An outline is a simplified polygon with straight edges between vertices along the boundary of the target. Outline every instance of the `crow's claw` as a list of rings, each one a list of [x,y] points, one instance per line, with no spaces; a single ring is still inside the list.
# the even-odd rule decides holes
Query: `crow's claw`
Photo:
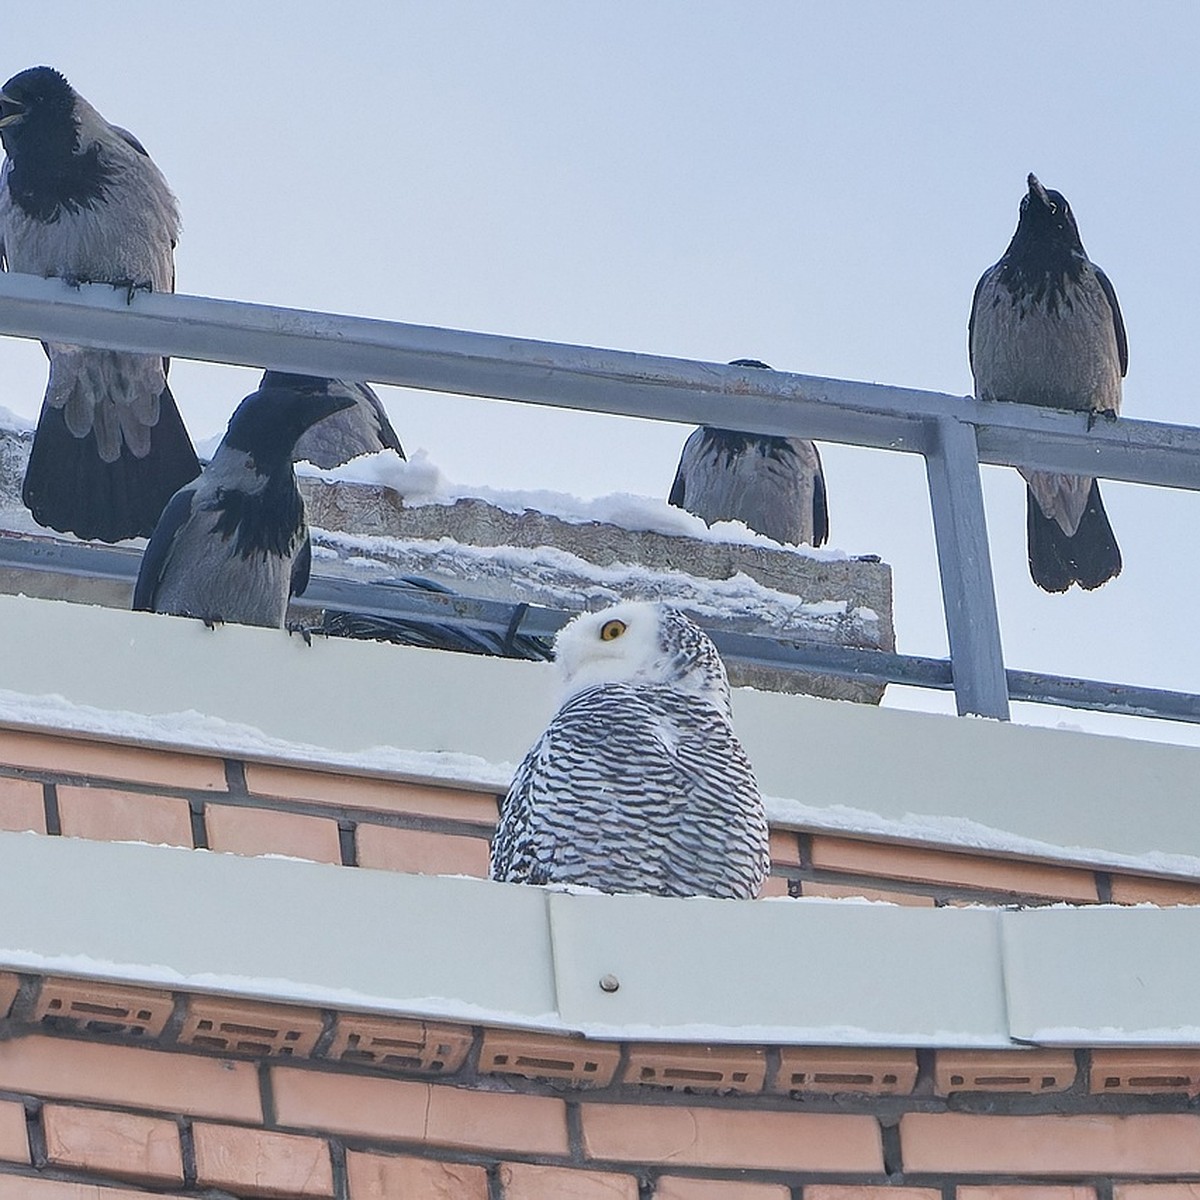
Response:
[[[307,646],[312,646],[312,632],[311,628],[298,622],[288,622],[285,627],[289,637],[295,634],[300,635]]]

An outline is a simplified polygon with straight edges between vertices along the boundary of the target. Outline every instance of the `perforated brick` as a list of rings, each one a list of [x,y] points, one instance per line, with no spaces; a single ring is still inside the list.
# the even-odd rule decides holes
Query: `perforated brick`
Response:
[[[444,1075],[453,1073],[461,1067],[472,1045],[473,1036],[469,1028],[341,1013],[337,1016],[335,1037],[326,1055],[330,1060],[364,1065],[386,1070]]]
[[[246,785],[252,794],[327,804],[343,808],[392,813],[405,813],[494,825],[498,815],[498,800],[494,794],[449,787],[440,787],[346,774],[337,774],[255,763],[246,763]]]
[[[752,1093],[763,1090],[766,1071],[766,1051],[757,1047],[641,1043],[630,1045],[628,1062],[622,1078],[623,1083],[681,1092]]]
[[[357,859],[359,866],[417,874],[464,875],[486,879],[489,866],[489,844],[486,836],[472,837],[361,823],[356,830]]]
[[[959,1092],[992,1092],[1047,1093],[1064,1091],[1073,1085],[1076,1077],[1075,1055],[1066,1050],[995,1051],[937,1051],[935,1077],[935,1092],[944,1096]]]
[[[183,1172],[179,1130],[174,1121],[128,1113],[51,1105],[43,1106],[42,1115],[48,1161],[57,1166],[79,1168],[124,1178],[166,1183],[183,1183]]]
[[[1172,1093],[1195,1095],[1200,1093],[1200,1051],[1176,1049],[1151,1049],[1129,1050],[1093,1050],[1091,1057],[1090,1090],[1092,1094],[1139,1094]]]
[[[137,841],[155,845],[168,845],[192,849],[193,841],[190,806],[187,800],[181,798],[130,792],[104,787],[81,787],[60,785],[57,790],[61,829],[64,836],[103,841]]]
[[[188,998],[186,1016],[178,1038],[180,1043],[205,1049],[267,1057],[304,1058],[310,1055],[324,1027],[320,1013],[314,1010],[289,1006],[261,1004],[212,996],[192,995]]]
[[[45,977],[41,982],[33,1012],[33,1019],[51,1028],[96,1033],[118,1033],[129,1037],[157,1038],[161,1033],[174,1008],[171,992],[156,989],[128,987],[104,982]]]
[[[620,1057],[620,1048],[618,1044],[587,1041],[581,1038],[567,1038],[505,1030],[489,1029],[484,1032],[478,1069],[484,1073],[519,1076],[534,1079],[562,1080],[576,1086],[606,1086],[613,1079]]]
[[[486,1170],[480,1166],[446,1162],[414,1157],[375,1154],[349,1150],[346,1155],[347,1173],[351,1200],[399,1200],[404,1197],[412,1197],[416,1200],[488,1200],[489,1191]]]
[[[46,834],[43,785],[35,781],[0,776],[0,830],[14,832],[31,831]]]
[[[775,1093],[839,1093],[846,1092],[880,1095],[909,1094],[914,1086],[918,1075],[915,1051],[880,1051],[822,1047],[783,1047],[780,1068],[772,1088]]]

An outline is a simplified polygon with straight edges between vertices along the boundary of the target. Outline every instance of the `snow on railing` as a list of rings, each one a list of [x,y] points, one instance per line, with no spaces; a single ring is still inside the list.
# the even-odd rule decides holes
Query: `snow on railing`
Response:
[[[743,644],[736,634],[717,639],[726,653],[809,670],[954,690],[959,712],[1007,719],[1010,698],[1200,723],[1200,696],[1005,669],[993,583],[979,464],[1001,464],[1200,491],[1200,429],[1125,419],[1088,426],[1088,415],[991,402],[940,393],[376,320],[182,295],[127,293],[102,284],[72,288],[62,281],[0,273],[0,334],[399,385],[419,389],[829,441],[920,454],[926,463],[950,652],[950,662],[867,650],[755,640]]]

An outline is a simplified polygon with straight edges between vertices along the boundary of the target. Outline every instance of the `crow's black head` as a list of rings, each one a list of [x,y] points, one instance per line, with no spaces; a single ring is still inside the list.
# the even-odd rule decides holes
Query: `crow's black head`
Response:
[[[268,372],[257,391],[244,399],[231,418],[224,440],[224,445],[250,453],[260,473],[268,474],[289,467],[295,443],[307,429],[326,417],[355,405],[353,396],[328,390],[337,381],[315,377]]]
[[[0,89],[0,139],[9,155],[16,157],[35,146],[50,146],[67,155],[76,149],[78,140],[78,125],[75,109],[75,94],[65,77],[52,68],[41,66],[25,70],[14,76]]]
[[[1075,218],[1065,198],[1059,192],[1044,188],[1035,176],[1031,173],[1028,177],[1028,191],[1021,201],[1018,226],[1011,249],[1019,245],[1024,248],[1036,246],[1059,246],[1070,252],[1083,254],[1083,248]]]

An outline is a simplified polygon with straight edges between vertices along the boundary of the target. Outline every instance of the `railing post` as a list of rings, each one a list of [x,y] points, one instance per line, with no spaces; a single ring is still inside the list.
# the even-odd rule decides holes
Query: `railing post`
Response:
[[[1008,695],[992,573],[975,432],[973,425],[944,416],[930,423],[931,444],[926,451],[926,465],[958,713],[1009,719]]]

